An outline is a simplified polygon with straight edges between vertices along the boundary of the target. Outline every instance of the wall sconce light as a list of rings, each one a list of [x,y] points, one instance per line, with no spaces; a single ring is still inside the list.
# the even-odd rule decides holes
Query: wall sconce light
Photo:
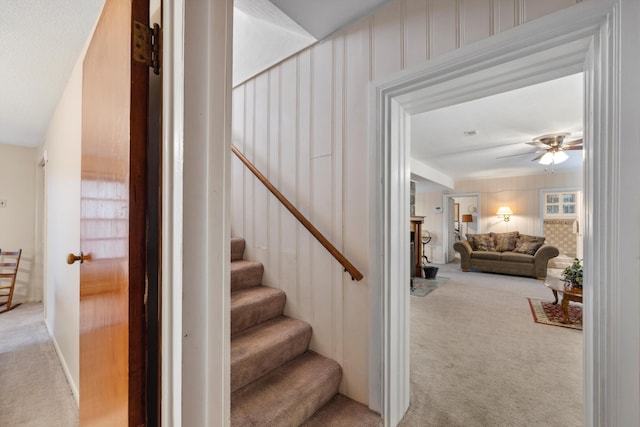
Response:
[[[465,234],[468,234],[468,223],[473,222],[473,218],[471,214],[463,214],[461,218],[461,222],[466,224],[465,229],[466,227]]]
[[[505,222],[509,222],[510,218],[510,217],[513,213],[509,207],[504,206],[499,208],[497,212],[498,217],[502,217]]]

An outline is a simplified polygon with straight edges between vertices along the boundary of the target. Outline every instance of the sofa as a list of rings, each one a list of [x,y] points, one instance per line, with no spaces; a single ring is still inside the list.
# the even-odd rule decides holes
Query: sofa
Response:
[[[456,241],[453,247],[460,254],[462,271],[478,270],[488,272],[530,277],[542,280],[546,279],[548,261],[559,255],[559,251],[555,246],[544,243],[544,237],[521,234],[516,231],[507,233],[467,234],[467,240]]]

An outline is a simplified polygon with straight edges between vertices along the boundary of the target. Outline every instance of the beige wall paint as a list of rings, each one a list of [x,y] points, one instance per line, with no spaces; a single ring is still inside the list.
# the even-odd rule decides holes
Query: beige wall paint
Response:
[[[81,55],[76,63],[49,125],[43,149],[47,152],[48,161],[45,167],[46,181],[47,218],[46,289],[46,324],[53,338],[76,399],[78,398],[79,373],[79,264],[67,265],[66,254],[79,252],[80,232],[80,170],[81,150],[82,62],[85,55]]]
[[[368,146],[370,138],[367,132],[370,82],[560,9],[577,4],[575,0],[478,0],[455,2],[444,0],[395,0],[365,19],[288,59],[253,79],[235,88],[233,96],[233,141],[257,167],[366,275],[362,281],[355,283],[316,241],[266,191],[236,159],[232,159],[232,235],[247,238],[246,256],[265,263],[265,284],[285,289],[288,297],[286,313],[309,322],[314,330],[311,348],[338,361],[345,371],[340,391],[362,402],[368,402],[369,342],[369,258],[369,182]]]
[[[13,303],[41,300],[41,293],[36,280],[35,238],[36,180],[36,149],[10,145],[0,145],[0,199],[7,202],[6,208],[0,208],[0,249],[11,250],[23,249],[18,275],[14,292]]]
[[[453,194],[470,193],[478,193],[480,197],[480,202],[474,215],[474,225],[478,231],[483,233],[494,232],[519,231],[524,234],[542,235],[540,216],[540,189],[568,188],[582,188],[582,172],[560,174],[548,173],[540,175],[465,181],[456,183],[454,190],[448,192]],[[443,205],[444,192],[422,192],[416,194],[416,215],[425,215],[425,227],[431,232],[432,240],[426,249],[431,261],[438,263],[444,263],[443,244],[444,215],[434,213],[434,207]],[[499,206],[509,206],[514,213],[511,217],[509,222],[505,222],[495,214]],[[467,212],[462,208],[461,214]]]

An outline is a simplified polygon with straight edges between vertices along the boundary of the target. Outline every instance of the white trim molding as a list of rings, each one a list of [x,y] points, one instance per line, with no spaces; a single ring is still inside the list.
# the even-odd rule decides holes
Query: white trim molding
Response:
[[[408,287],[397,285],[409,281],[407,239],[409,163],[409,117],[413,114],[580,72],[585,72],[585,151],[584,180],[585,218],[584,399],[585,426],[617,426],[640,425],[640,288],[639,284],[640,234],[640,195],[632,183],[637,181],[637,165],[640,159],[640,131],[637,127],[640,63],[637,52],[639,43],[640,6],[632,0],[606,1],[581,3],[441,56],[418,67],[406,70],[371,84],[370,97],[371,222],[372,260],[371,288],[372,297],[370,406],[381,411],[386,426],[396,426],[409,406],[409,314]]]

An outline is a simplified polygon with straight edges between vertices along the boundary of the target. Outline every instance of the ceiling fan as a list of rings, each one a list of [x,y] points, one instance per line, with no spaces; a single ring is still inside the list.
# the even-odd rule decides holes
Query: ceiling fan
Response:
[[[508,157],[530,154],[540,154],[532,159],[532,161],[537,161],[542,165],[558,164],[563,162],[569,158],[565,151],[572,150],[582,150],[583,138],[568,142],[565,142],[565,138],[569,137],[571,133],[554,133],[540,136],[525,144],[536,146],[539,150],[507,156],[498,157],[498,159]]]

